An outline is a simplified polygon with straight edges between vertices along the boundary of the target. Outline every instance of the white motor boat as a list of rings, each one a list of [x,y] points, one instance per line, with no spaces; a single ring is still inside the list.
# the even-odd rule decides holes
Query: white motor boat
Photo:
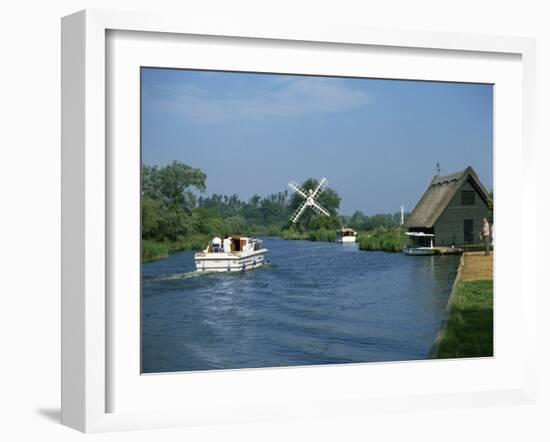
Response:
[[[265,256],[269,249],[264,248],[262,240],[234,235],[224,239],[214,238],[203,251],[197,252],[194,258],[197,272],[233,272],[250,270],[259,268],[267,263]]]
[[[343,228],[337,231],[337,235],[336,242],[343,243],[355,243],[357,238],[357,232],[350,228]]]
[[[405,233],[412,241],[412,245],[405,245],[403,249],[403,253],[407,255],[422,256],[435,255],[437,252],[433,245],[433,241],[434,235],[432,234],[421,232],[407,232]]]

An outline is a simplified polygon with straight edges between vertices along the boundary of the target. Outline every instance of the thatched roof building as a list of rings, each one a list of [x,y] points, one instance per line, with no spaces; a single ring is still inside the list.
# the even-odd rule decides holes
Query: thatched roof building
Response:
[[[412,212],[407,218],[404,225],[411,231],[422,231],[435,234],[435,245],[468,244],[480,241],[478,234],[482,227],[482,218],[490,216],[489,203],[489,194],[472,167],[469,167],[462,171],[444,176],[435,176],[432,180],[424,194]]]

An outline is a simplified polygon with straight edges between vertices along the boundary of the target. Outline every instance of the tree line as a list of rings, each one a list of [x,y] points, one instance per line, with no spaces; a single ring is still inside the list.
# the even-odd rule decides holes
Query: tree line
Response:
[[[141,172],[141,216],[142,238],[149,246],[153,243],[171,243],[171,249],[193,248],[207,241],[206,236],[236,234],[281,236],[285,232],[297,232],[302,234],[314,231],[336,230],[344,225],[359,230],[369,230],[377,227],[390,228],[399,226],[399,214],[383,214],[368,216],[359,211],[350,216],[342,216],[338,215],[341,199],[335,190],[329,188],[320,194],[318,203],[331,213],[331,217],[319,216],[311,210],[306,210],[295,225],[288,221],[291,215],[303,201],[302,197],[286,190],[266,196],[255,195],[245,201],[240,199],[238,195],[222,195],[200,196],[206,189],[207,175],[201,170],[177,161],[173,162],[165,167],[143,165]],[[318,181],[311,178],[302,183],[302,187],[306,192],[317,187]],[[195,237],[196,241],[189,241]]]

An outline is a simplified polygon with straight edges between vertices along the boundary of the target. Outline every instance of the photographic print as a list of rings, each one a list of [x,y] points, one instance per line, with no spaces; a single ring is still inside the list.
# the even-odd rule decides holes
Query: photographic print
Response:
[[[495,231],[493,212],[493,85],[485,84],[194,70],[142,67],[141,80],[141,373],[158,373],[231,369],[263,368],[493,356],[493,248]]]

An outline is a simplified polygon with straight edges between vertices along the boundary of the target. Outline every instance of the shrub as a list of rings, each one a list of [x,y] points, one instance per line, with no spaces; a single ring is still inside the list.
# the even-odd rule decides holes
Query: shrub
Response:
[[[325,229],[320,229],[309,233],[309,239],[313,241],[336,242],[336,231],[334,230]]]
[[[301,232],[293,228],[289,228],[291,229],[286,229],[281,232],[280,236],[282,239],[289,240],[305,240],[309,239],[310,236],[308,232]]]
[[[403,229],[401,228],[388,229],[384,228],[377,228],[359,235],[359,248],[362,250],[376,251],[399,252],[402,250],[404,245],[407,244],[408,240]]]
[[[152,261],[168,257],[169,251],[168,245],[165,243],[157,242],[149,240],[142,240],[141,245],[141,253],[142,261]]]
[[[198,250],[204,250],[212,238],[212,235],[202,234],[195,234],[189,236],[183,237],[179,237],[175,242],[170,244],[170,251],[177,251]]]

